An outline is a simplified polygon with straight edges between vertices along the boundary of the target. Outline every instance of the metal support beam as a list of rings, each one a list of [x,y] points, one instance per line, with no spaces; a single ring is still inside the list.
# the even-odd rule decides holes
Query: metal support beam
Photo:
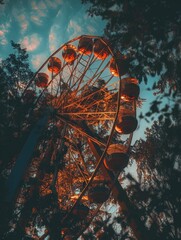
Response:
[[[114,175],[112,172],[105,168],[104,164],[101,164],[101,169],[105,178],[110,180],[110,184],[109,187],[111,188],[113,196],[119,205],[123,212],[126,218],[128,223],[132,230],[135,237],[139,240],[149,240],[153,239],[150,235],[150,234],[141,221],[136,210],[133,205],[130,201],[125,191],[120,184],[118,180]],[[88,140],[89,144],[89,145],[95,156],[98,162],[102,154],[102,152],[99,147],[99,146],[90,139]]]
[[[44,128],[48,121],[48,113],[46,113],[37,123],[30,133],[30,134],[21,151],[18,157],[10,175],[7,184],[7,202],[13,202],[13,201],[16,197],[18,193],[18,189],[20,185],[24,175],[32,157],[34,150],[35,146],[36,146],[40,136]]]

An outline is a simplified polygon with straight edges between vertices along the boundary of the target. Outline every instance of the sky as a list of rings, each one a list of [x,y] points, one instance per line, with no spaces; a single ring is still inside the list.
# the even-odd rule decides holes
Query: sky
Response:
[[[102,36],[106,22],[99,17],[89,17],[85,10],[88,9],[88,5],[82,5],[80,0],[4,0],[5,5],[0,5],[0,60],[6,58],[12,51],[10,41],[12,40],[15,42],[20,43],[22,47],[26,48],[29,55],[30,65],[33,71],[36,71],[51,54],[62,45],[72,38],[85,34]],[[141,110],[139,108],[137,115],[139,115],[141,111],[145,112],[149,108],[150,100],[153,97],[152,92],[148,92],[145,88],[149,87],[142,84],[140,97],[146,100]],[[139,121],[138,129],[134,132],[134,141],[140,137],[144,138],[144,132],[148,124],[143,120]]]
[[[21,43],[22,47],[26,48],[29,55],[32,69],[37,70],[40,66],[56,49],[69,40],[73,38],[84,34],[97,35],[102,36],[105,23],[100,17],[90,18],[86,12],[88,5],[82,5],[80,0],[8,0],[4,0],[5,5],[0,5],[0,59],[4,59],[12,51],[10,41],[12,40],[16,42]]]

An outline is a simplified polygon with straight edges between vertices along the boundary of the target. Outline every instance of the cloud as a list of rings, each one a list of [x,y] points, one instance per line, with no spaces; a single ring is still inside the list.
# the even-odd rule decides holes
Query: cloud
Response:
[[[39,9],[44,10],[42,9],[47,9],[47,8],[46,4],[42,1],[40,2],[39,3]]]
[[[92,25],[88,25],[87,28],[88,32],[91,33],[91,34],[96,32],[96,30]]]
[[[55,43],[56,41],[56,34],[55,33],[51,31],[49,35],[49,41],[50,45],[49,46],[50,52],[54,52],[55,51],[57,47]]]
[[[63,3],[63,1],[61,0],[53,0],[55,1],[49,0],[45,0],[45,4],[46,2],[47,7],[54,8],[54,9],[58,7],[59,5]]]
[[[41,16],[44,16],[43,10],[46,11],[47,11],[47,5],[43,2],[45,1],[39,1],[35,2],[37,1],[32,1],[31,4],[32,11],[33,9],[35,12],[39,12]]]
[[[46,1],[37,1],[39,2],[32,1],[31,4],[31,10],[32,8],[31,15],[31,21],[35,24],[41,26],[43,23],[44,18],[47,16],[48,11],[48,7],[46,3],[44,2]]]
[[[4,36],[5,32],[4,34],[4,31],[0,30],[0,36]]]
[[[10,25],[10,22],[6,22],[6,23],[0,25],[1,36],[4,35],[6,34],[4,33],[8,33]]]
[[[28,20],[29,16],[29,12],[27,12],[27,11],[24,7],[16,6],[17,7],[13,7],[12,14],[13,17],[20,27],[21,31],[21,35],[22,34],[27,30],[29,25]]]
[[[10,22],[6,22],[8,23],[2,24],[0,26],[0,45],[7,45],[8,43],[6,36],[7,33],[9,32]]]
[[[56,9],[60,5],[62,4],[62,0],[54,0],[56,1],[49,0],[46,0],[42,1],[32,1],[31,4],[31,10],[32,8],[31,15],[31,21],[37,25],[41,26],[43,23],[44,18],[48,16],[48,12],[50,8],[52,8]]]
[[[73,38],[81,34],[82,33],[82,29],[80,25],[80,24],[77,23],[77,22],[70,20],[70,21],[68,25],[67,29],[70,35],[70,38]]]
[[[55,33],[51,32],[49,35],[49,41],[54,41],[56,38]]]
[[[22,46],[28,50],[26,51],[31,51],[29,52],[36,50],[40,44],[40,43],[42,40],[42,38],[37,34],[33,34],[29,36],[25,36],[21,42]]]
[[[35,1],[32,1],[31,4],[32,9],[36,11],[37,9],[38,11],[38,6]]]
[[[43,23],[43,22],[40,16],[34,15],[31,16],[31,21],[37,25],[41,26]]]
[[[22,33],[23,33],[27,30],[29,25],[25,14],[20,14],[22,15],[17,16],[17,20],[19,23]]]
[[[46,54],[44,53],[40,53],[42,54],[33,55],[31,61],[33,67],[36,71],[43,63],[47,58]]]
[[[56,24],[55,24],[51,27],[49,35],[49,49],[51,53],[55,51],[60,45],[61,39],[61,29],[60,25]]]
[[[2,45],[7,45],[8,43],[7,39],[4,37],[3,39],[2,37],[1,44]]]

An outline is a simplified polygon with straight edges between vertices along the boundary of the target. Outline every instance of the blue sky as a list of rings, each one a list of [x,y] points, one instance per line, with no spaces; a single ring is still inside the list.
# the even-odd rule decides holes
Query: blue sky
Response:
[[[27,48],[30,58],[30,62],[34,71],[36,70],[52,52],[56,50],[61,45],[74,37],[84,34],[97,35],[102,35],[105,24],[99,17],[90,18],[86,13],[87,5],[82,5],[80,0],[8,0],[4,0],[5,4],[0,6],[0,59],[5,58],[12,50],[10,44],[10,40],[21,43],[23,47]]]

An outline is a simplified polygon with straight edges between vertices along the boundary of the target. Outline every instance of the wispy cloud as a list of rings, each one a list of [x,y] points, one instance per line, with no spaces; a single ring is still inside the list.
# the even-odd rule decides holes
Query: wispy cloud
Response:
[[[0,36],[4,36],[5,32],[4,34],[4,31],[0,30]]]
[[[54,44],[56,40],[56,34],[53,32],[52,31],[49,35],[49,41],[50,45],[49,46],[50,52],[54,52],[56,49],[56,45]]]
[[[0,25],[0,30],[4,32],[8,32],[9,30],[10,25],[11,23],[11,19],[10,21]]]
[[[42,1],[40,1],[38,6],[41,10],[46,9],[47,9],[47,8],[46,4]]]
[[[45,4],[46,2],[47,7],[54,8],[54,9],[58,7],[59,5],[63,3],[63,0],[53,0],[55,1],[49,0],[45,0]]]
[[[28,52],[29,51],[33,51],[37,49],[40,44],[40,43],[42,39],[38,34],[33,34],[29,36],[25,36],[21,42],[22,46],[26,48]]]
[[[12,14],[13,17],[18,24],[20,28],[21,32],[21,34],[23,34],[27,31],[29,24],[28,19],[29,21],[29,14],[25,8],[24,7],[20,7],[16,6],[17,7],[13,7]]]
[[[71,35],[70,38],[73,38],[77,36],[82,33],[82,29],[80,25],[80,24],[77,23],[77,22],[70,20],[69,24],[68,25],[67,29],[70,35]]]
[[[41,54],[33,55],[31,61],[33,68],[36,70],[41,66],[46,59],[47,58],[46,54],[42,53]]]
[[[96,32],[96,29],[91,25],[87,25],[87,27],[88,33],[92,33],[91,34]]]
[[[32,15],[31,17],[31,21],[35,24],[41,26],[43,23],[43,21],[41,17],[36,15]]]
[[[47,4],[43,1],[37,1],[39,2],[33,1],[31,3],[31,10],[32,8],[31,15],[31,21],[35,24],[41,26],[43,23],[44,18],[47,16],[48,10]]]
[[[0,45],[4,45],[8,44],[7,38],[6,35],[9,31],[10,23],[11,22],[6,22],[8,23],[2,24],[0,26]]]
[[[51,27],[49,35],[49,49],[51,53],[55,51],[60,45],[61,39],[61,30],[60,25],[56,24],[55,24]]]
[[[3,39],[2,37],[1,44],[2,45],[7,45],[8,43],[7,39],[4,37]]]
[[[49,39],[50,41],[54,41],[56,38],[55,33],[51,32],[49,35]]]
[[[25,14],[19,14],[21,15],[17,16],[17,19],[19,23],[21,30],[22,33],[24,33],[28,28],[29,23],[28,22],[27,18]]]
[[[56,0],[54,1],[58,4],[62,4],[63,2],[63,0]]]
[[[38,11],[38,6],[36,2],[34,1],[32,1],[31,4],[32,9],[36,11],[37,9]]]

